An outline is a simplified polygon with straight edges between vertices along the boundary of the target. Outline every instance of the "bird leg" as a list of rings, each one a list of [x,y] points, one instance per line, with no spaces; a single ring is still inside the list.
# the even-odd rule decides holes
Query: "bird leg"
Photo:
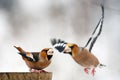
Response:
[[[43,70],[31,69],[30,72],[34,72],[43,73],[41,72],[47,73],[47,71]]]
[[[95,72],[95,68],[93,68],[91,72],[91,73],[94,77],[96,70]]]
[[[89,73],[89,69],[88,71],[89,68],[84,68],[85,73],[88,74]]]

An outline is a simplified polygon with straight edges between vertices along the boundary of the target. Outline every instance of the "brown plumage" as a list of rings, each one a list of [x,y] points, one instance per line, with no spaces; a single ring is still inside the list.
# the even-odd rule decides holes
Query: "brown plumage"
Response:
[[[92,66],[97,67],[97,66],[99,63],[98,59],[91,53],[86,49],[81,47],[79,47],[75,44],[71,43],[67,43],[69,44],[66,44],[65,50],[62,52],[66,53],[70,53],[68,54],[72,53],[71,54],[73,58],[76,62],[84,67],[88,67]],[[70,50],[71,50],[72,51],[70,51]]]
[[[93,76],[95,72],[95,67],[96,67],[100,64],[96,56],[95,56],[90,52],[86,49],[81,47],[79,47],[75,44],[71,43],[67,43],[69,44],[66,44],[65,48],[63,52],[63,53],[67,53],[71,55],[76,62],[82,66],[85,67],[84,70],[87,74],[89,71],[87,70],[93,68],[91,73],[92,73]]]
[[[62,40],[58,39],[52,39],[51,42],[54,47],[55,48],[60,52],[66,53],[70,54],[77,63],[86,68],[83,70],[87,73],[88,73],[88,69],[91,69],[92,67],[92,72],[93,76],[95,72],[95,67],[99,66],[97,65],[101,66],[105,66],[104,65],[99,63],[98,59],[91,53],[91,51],[97,39],[101,33],[104,19],[104,7],[101,3],[102,15],[99,21],[92,34],[88,41],[84,47],[80,47],[76,44],[72,43],[68,43]],[[86,48],[89,44],[90,46],[91,47],[87,50]],[[98,32],[95,31],[99,30],[98,31]]]
[[[51,59],[53,55],[53,51],[52,48],[45,48],[40,52],[28,52],[24,50],[20,47],[13,46],[19,51],[19,53],[22,57],[25,62],[30,69],[31,72],[40,72],[45,70],[41,70],[47,67],[51,62]]]
[[[55,48],[60,52],[62,52],[66,54],[70,54],[75,61],[79,64],[84,67],[84,71],[87,73],[89,73],[89,70],[92,69],[91,73],[92,73],[93,76],[95,72],[95,68],[98,66],[103,66],[105,65],[101,64],[100,63],[96,56],[95,56],[89,51],[85,48],[81,47],[80,47],[76,44],[72,43],[68,43],[59,39],[57,40],[58,39],[55,39],[51,40],[51,42],[54,47]]]

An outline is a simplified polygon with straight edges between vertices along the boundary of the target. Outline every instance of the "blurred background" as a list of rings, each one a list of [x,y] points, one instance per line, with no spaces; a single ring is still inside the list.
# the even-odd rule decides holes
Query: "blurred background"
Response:
[[[18,51],[13,47],[14,45],[19,46],[20,46],[27,51],[42,51],[40,50],[46,47],[52,47],[50,43],[50,39],[53,38],[59,38],[64,40],[68,42],[73,42],[80,45],[80,46],[84,46],[86,43],[91,34],[99,20],[101,16],[101,11],[100,4],[104,2],[105,10],[105,16],[103,28],[102,33],[96,42],[94,46],[92,51],[95,56],[97,56],[101,63],[108,65],[104,68],[100,69],[96,69],[96,73],[94,77],[90,76],[92,75],[87,75],[83,72],[83,68],[76,63],[74,61],[71,57],[72,56],[61,54],[56,51],[52,60],[52,62],[49,67],[45,68],[45,70],[52,72],[53,72],[53,80],[108,80],[120,80],[120,53],[119,55],[120,49],[120,44],[119,46],[120,36],[119,32],[120,28],[120,0],[0,0],[0,72],[28,72],[29,70],[28,68],[22,59],[20,55],[17,54]]]

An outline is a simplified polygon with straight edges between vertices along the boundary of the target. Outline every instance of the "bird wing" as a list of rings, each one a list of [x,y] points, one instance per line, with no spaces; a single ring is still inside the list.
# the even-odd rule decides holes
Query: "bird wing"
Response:
[[[88,41],[84,47],[85,48],[89,45],[90,45],[89,49],[90,53],[96,41],[100,34],[101,34],[104,20],[104,7],[101,3],[102,15],[96,27],[95,28],[95,29],[92,34]],[[95,31],[99,30],[98,31],[98,32]]]
[[[60,52],[62,52],[64,50],[65,46],[65,45],[68,43],[60,39],[54,39],[56,38],[52,39],[51,38],[51,43],[55,49],[56,49]]]
[[[32,52],[30,53],[34,56],[32,57],[35,59],[36,63],[39,59],[40,58],[39,55],[40,52]]]
[[[19,52],[19,53],[22,57],[27,59],[29,61],[33,62],[37,62],[39,59],[39,52]]]

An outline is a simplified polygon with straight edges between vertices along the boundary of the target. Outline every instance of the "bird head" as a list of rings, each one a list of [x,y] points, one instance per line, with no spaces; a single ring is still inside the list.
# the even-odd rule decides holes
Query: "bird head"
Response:
[[[73,55],[71,56],[75,56],[79,51],[79,48],[76,44],[72,43],[67,43],[64,50],[63,49],[63,53]]]
[[[52,48],[44,48],[41,52],[41,57],[43,57],[45,59],[50,60],[52,57],[54,52]]]
[[[80,49],[77,44],[71,43],[66,42],[60,39],[51,39],[51,43],[55,49],[56,49],[60,52],[62,52],[66,54],[69,54],[74,57],[76,54],[80,52]]]

